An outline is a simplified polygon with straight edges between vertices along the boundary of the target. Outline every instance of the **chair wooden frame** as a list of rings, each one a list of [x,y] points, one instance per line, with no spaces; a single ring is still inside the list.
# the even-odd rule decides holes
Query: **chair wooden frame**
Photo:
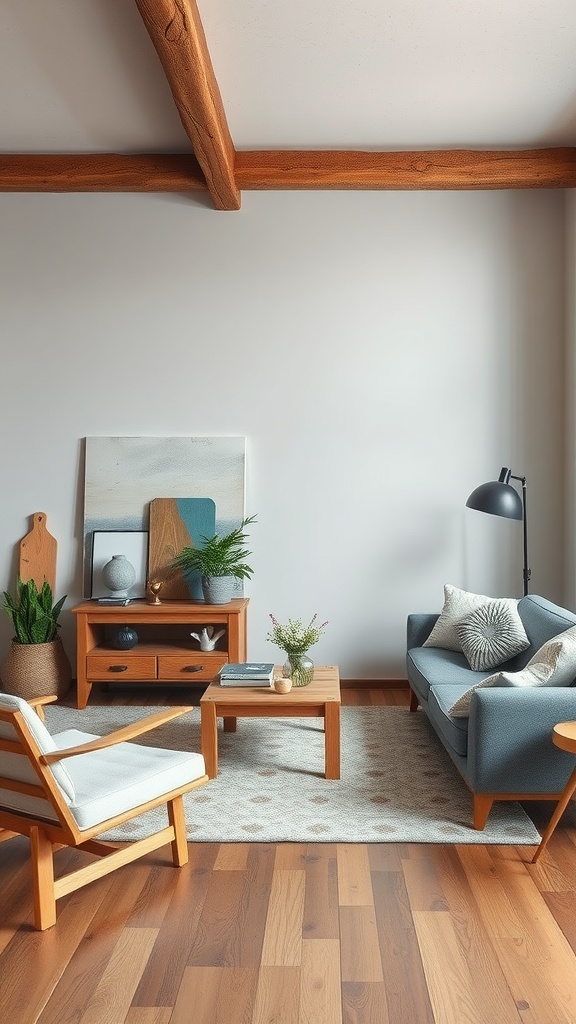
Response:
[[[170,842],[173,864],[179,868],[188,862],[185,816],[182,798],[184,794],[205,784],[210,778],[205,774],[189,783],[86,829],[80,830],[48,766],[69,757],[101,749],[130,740],[192,710],[192,707],[175,707],[146,717],[126,727],[87,743],[47,754],[41,753],[21,712],[0,708],[0,721],[10,724],[18,734],[18,740],[0,739],[0,751],[27,756],[38,777],[38,785],[0,777],[0,788],[43,799],[50,803],[58,820],[52,821],[14,810],[0,807],[0,843],[17,835],[26,835],[30,838],[34,916],[35,927],[42,931],[55,924],[57,899]],[[121,845],[100,841],[95,837],[162,804],[167,804],[169,825],[150,836],[130,844]],[[53,857],[54,851],[64,847],[73,847],[102,858],[55,879]],[[55,701],[56,697],[45,697],[28,701],[44,719],[43,705]]]

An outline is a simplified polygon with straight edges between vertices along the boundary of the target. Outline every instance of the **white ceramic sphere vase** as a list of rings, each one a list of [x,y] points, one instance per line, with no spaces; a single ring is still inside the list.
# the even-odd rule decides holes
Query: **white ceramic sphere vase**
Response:
[[[136,579],[136,572],[133,566],[124,554],[118,554],[112,556],[109,562],[105,564],[102,570],[102,577],[106,586],[110,590],[112,598],[123,599],[129,597],[128,592],[133,585]]]

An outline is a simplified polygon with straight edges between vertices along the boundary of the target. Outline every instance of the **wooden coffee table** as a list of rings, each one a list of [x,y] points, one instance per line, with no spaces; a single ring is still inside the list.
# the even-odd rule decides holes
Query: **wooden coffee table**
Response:
[[[224,731],[235,732],[238,718],[249,717],[283,717],[298,718],[319,717],[324,719],[325,745],[325,778],[330,779],[340,779],[340,711],[341,703],[339,670],[336,666],[315,667],[313,682],[304,687],[293,687],[288,694],[280,694],[268,687],[225,687],[220,685],[218,676],[208,687],[200,700],[202,753],[205,760],[206,772],[210,778],[216,778],[218,771],[218,738],[217,719],[222,716]]]

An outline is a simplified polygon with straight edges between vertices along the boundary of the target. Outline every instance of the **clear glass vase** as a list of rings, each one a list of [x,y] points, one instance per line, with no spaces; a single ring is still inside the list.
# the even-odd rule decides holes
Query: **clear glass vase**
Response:
[[[314,664],[306,653],[298,654],[287,652],[287,659],[283,667],[283,677],[291,678],[293,687],[307,686],[312,680],[314,673]]]

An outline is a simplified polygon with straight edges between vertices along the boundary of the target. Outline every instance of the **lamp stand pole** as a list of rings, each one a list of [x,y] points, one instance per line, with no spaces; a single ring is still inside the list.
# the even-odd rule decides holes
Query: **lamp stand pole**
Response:
[[[531,577],[531,570],[528,566],[528,553],[527,530],[527,500],[526,477],[521,477],[510,474],[510,478],[520,481],[522,486],[523,518],[523,571],[524,597],[529,593],[529,581]]]

